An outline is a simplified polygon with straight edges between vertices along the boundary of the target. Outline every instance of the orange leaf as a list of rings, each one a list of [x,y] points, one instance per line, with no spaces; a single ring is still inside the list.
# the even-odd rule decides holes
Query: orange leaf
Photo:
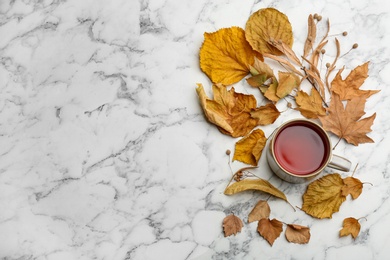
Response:
[[[246,38],[254,50],[255,50],[261,53],[267,53],[277,55],[282,55],[282,52],[277,49],[270,44],[271,41],[281,41],[288,46],[292,47],[293,43],[293,39],[292,28],[287,16],[277,10],[273,8],[264,8],[266,9],[261,9],[251,15],[248,20],[246,24],[245,33]]]
[[[259,160],[261,156],[263,149],[265,146],[267,139],[265,136],[263,131],[259,129],[256,129],[249,134],[238,141],[235,146],[235,151],[234,155],[233,160],[237,160],[250,165],[257,166]]]
[[[362,182],[358,179],[353,177],[347,177],[343,179],[344,184],[345,184],[343,188],[342,187],[342,192],[343,196],[348,196],[346,195],[351,194],[352,198],[355,199],[359,197],[362,192],[363,186]]]
[[[271,124],[275,122],[278,117],[279,117],[280,113],[275,105],[271,103],[268,104],[252,110],[251,113],[251,117],[258,119],[258,125],[262,125],[263,126]]]
[[[264,59],[260,54],[254,51],[245,38],[245,33],[243,29],[238,27],[233,27],[229,28],[224,28],[212,33],[205,33],[204,36],[205,39],[200,50],[200,68],[210,79],[214,83],[221,83],[225,85],[230,85],[239,81],[247,75],[250,70],[250,66],[254,64],[254,58],[257,57],[262,60]]]
[[[350,100],[356,97],[361,96],[365,96],[366,98],[380,91],[378,90],[360,90],[360,88],[368,76],[368,62],[364,63],[364,64],[357,67],[349,73],[349,74],[343,81],[341,74],[345,68],[339,70],[335,77],[331,83],[331,90],[339,95],[341,100]]]
[[[225,217],[223,221],[224,236],[226,237],[231,235],[233,234],[235,235],[240,232],[243,226],[243,223],[241,219],[233,214],[230,215]]]
[[[291,72],[283,72],[279,71],[279,83],[277,87],[276,94],[279,98],[283,98],[289,94],[290,94],[292,90],[298,87],[300,83],[300,80],[298,76]]]
[[[251,116],[251,111],[256,109],[257,101],[253,95],[247,95],[235,92],[234,88],[232,88],[228,91],[225,86],[218,84],[213,86],[214,100],[208,98],[202,85],[198,83],[197,91],[200,102],[207,119],[212,123],[215,124],[222,133],[236,137],[243,136],[249,133],[253,128],[259,124],[259,119],[255,118]]]
[[[353,218],[354,217],[350,217],[343,220],[343,228],[340,230],[339,235],[340,237],[344,236],[353,235],[351,236],[355,239],[358,235],[360,231],[361,226],[357,219]]]
[[[339,174],[329,174],[316,180],[309,184],[306,191],[303,196],[303,201],[302,210],[308,214],[314,217],[322,219],[323,218],[331,218],[334,212],[338,212],[341,205],[346,199],[346,197],[342,195],[341,190],[344,185],[343,180]]]
[[[303,91],[298,91],[295,100],[298,106],[297,110],[299,110],[304,117],[311,119],[315,119],[319,117],[317,116],[324,116],[326,115],[326,111],[324,107],[322,105],[322,100],[320,95],[318,91],[314,88],[312,88],[311,93],[310,95]]]
[[[250,213],[248,217],[248,222],[250,223],[254,221],[258,221],[264,218],[269,218],[270,214],[270,208],[268,202],[263,200],[260,200],[255,206]]]
[[[345,109],[340,99],[339,95],[333,93],[328,112],[329,114],[325,116],[320,116],[319,118],[325,130],[330,131],[339,137],[345,139],[349,143],[356,145],[356,146],[361,143],[370,143],[375,142],[365,134],[371,131],[371,126],[376,116],[375,113],[369,117],[359,119],[365,114],[364,109],[366,99],[364,96],[356,97],[347,102]]]
[[[304,226],[293,224],[288,224],[287,227],[285,234],[286,238],[289,242],[300,244],[307,244],[309,241],[311,236],[310,232],[310,228]]]
[[[263,218],[258,222],[258,226],[257,230],[262,237],[267,240],[268,243],[272,246],[274,242],[280,235],[283,230],[283,223],[278,220],[274,219],[270,220],[267,218]]]

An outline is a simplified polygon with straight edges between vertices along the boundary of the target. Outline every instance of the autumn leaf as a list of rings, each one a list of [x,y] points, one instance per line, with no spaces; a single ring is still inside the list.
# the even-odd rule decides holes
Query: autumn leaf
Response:
[[[288,46],[292,47],[293,43],[293,39],[292,28],[287,16],[279,11],[273,8],[265,8],[259,10],[251,15],[246,23],[245,34],[247,41],[249,42],[253,49],[261,53],[268,53],[276,55],[282,55],[283,53],[269,43],[272,41],[281,41]]]
[[[253,95],[247,95],[239,93],[236,93],[233,87],[228,91],[225,86],[218,84],[213,86],[214,100],[208,98],[202,85],[198,83],[197,91],[200,102],[206,117],[208,121],[216,125],[222,133],[236,137],[243,136],[249,133],[253,128],[261,123],[258,118],[251,117],[251,112],[256,109],[257,101]]]
[[[269,103],[269,104],[262,106],[252,110],[250,113],[252,118],[254,118],[258,120],[258,125],[264,126],[267,125],[274,123],[276,120],[280,115],[280,113],[276,106],[272,103]]]
[[[295,100],[298,106],[297,110],[299,110],[303,116],[309,119],[317,119],[319,115],[320,116],[324,116],[326,115],[326,111],[324,107],[322,105],[322,100],[320,95],[318,91],[314,88],[312,88],[311,91],[310,95],[303,91],[298,91],[296,97],[295,95]]]
[[[278,74],[279,79],[279,83],[277,87],[276,94],[279,98],[283,98],[289,94],[290,94],[292,90],[298,87],[300,83],[300,80],[298,76],[293,73],[289,72],[283,72],[279,71],[279,76]]]
[[[341,205],[346,199],[346,197],[342,195],[341,191],[344,185],[343,180],[339,174],[333,173],[335,174],[329,174],[316,180],[309,184],[306,191],[303,196],[303,203],[302,210],[308,214],[312,216],[320,219],[325,218],[331,218],[333,213],[338,212]]]
[[[223,225],[224,235],[226,237],[234,234],[235,235],[240,232],[243,226],[243,223],[241,219],[233,214],[226,216],[223,221]]]
[[[254,64],[254,58],[256,57],[263,60],[262,55],[254,51],[245,38],[245,32],[242,28],[236,27],[229,28],[224,28],[212,33],[204,33],[204,41],[200,50],[200,68],[210,79],[214,83],[221,83],[225,85],[230,85],[239,81],[247,75],[250,70],[250,66]]]
[[[343,228],[340,230],[339,235],[341,237],[351,235],[355,240],[358,235],[360,231],[361,226],[357,219],[353,218],[354,217],[350,217],[343,220]]]
[[[269,218],[270,214],[270,208],[268,202],[263,200],[260,200],[255,206],[249,214],[248,217],[248,221],[249,223],[260,220],[263,218]]]
[[[307,57],[312,50],[313,50],[313,46],[316,38],[316,24],[314,20],[313,15],[310,14],[308,18],[308,32],[304,47],[304,52],[303,57]]]
[[[260,235],[265,239],[266,239],[268,243],[272,246],[274,242],[280,235],[283,230],[283,223],[280,221],[275,219],[269,220],[269,218],[263,218],[258,222],[258,226],[257,230]]]
[[[227,187],[224,192],[225,195],[232,195],[243,191],[252,190],[256,190],[264,192],[284,200],[288,203],[287,198],[284,193],[275,187],[269,182],[263,179],[258,178],[260,179],[247,179],[236,182]]]
[[[333,133],[340,138],[344,138],[347,142],[355,145],[356,146],[361,143],[373,143],[374,141],[365,134],[371,131],[371,126],[376,116],[376,113],[367,118],[359,119],[365,114],[364,109],[366,98],[361,96],[353,98],[352,100],[348,101],[345,109],[338,94],[333,93],[328,112],[329,114],[325,116],[318,116],[324,129]]]
[[[293,224],[288,224],[287,227],[285,234],[286,239],[290,242],[292,243],[303,244],[307,244],[309,241],[311,236],[310,232],[310,228],[304,226]]]
[[[237,160],[250,165],[257,166],[259,160],[261,156],[263,149],[265,146],[267,139],[265,136],[263,131],[257,128],[248,135],[244,137],[236,143],[235,147],[235,151],[234,155],[233,160]]]
[[[331,90],[340,96],[340,100],[350,100],[356,97],[363,96],[367,97],[367,98],[376,93],[380,90],[360,90],[360,88],[368,76],[368,66],[369,62],[364,63],[364,64],[357,67],[349,73],[349,75],[343,80],[341,75],[344,69],[344,68],[340,69],[336,75],[331,83]]]
[[[343,179],[344,184],[345,184],[342,189],[342,195],[344,196],[348,196],[346,195],[351,194],[352,198],[355,199],[359,197],[362,192],[363,186],[362,182],[358,179],[353,177],[347,177]]]
[[[252,76],[246,79],[248,84],[253,87],[257,87],[264,94],[265,94],[269,87],[272,86],[276,87],[278,84],[278,82],[273,72],[273,71],[269,65],[263,62],[258,59],[255,59],[254,65],[251,67],[250,71],[252,75]]]

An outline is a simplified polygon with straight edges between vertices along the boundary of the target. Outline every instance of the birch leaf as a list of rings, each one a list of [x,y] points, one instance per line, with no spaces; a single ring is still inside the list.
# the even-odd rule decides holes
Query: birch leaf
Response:
[[[234,234],[235,235],[240,232],[243,226],[243,223],[241,219],[233,214],[230,215],[225,217],[223,221],[223,225],[224,235],[226,237]]]
[[[287,240],[292,243],[303,244],[307,244],[309,241],[311,236],[310,232],[310,228],[304,226],[293,224],[288,224],[287,227],[285,234]]]
[[[346,195],[351,194],[352,198],[355,199],[359,197],[362,192],[363,186],[362,182],[358,179],[353,177],[347,177],[343,179],[344,184],[345,184],[342,189],[342,192],[343,196],[348,196]]]
[[[272,246],[274,242],[280,235],[283,230],[283,223],[280,221],[276,219],[269,220],[268,218],[263,218],[258,222],[258,226],[257,230],[262,237],[267,240],[268,243]]]
[[[261,220],[263,218],[269,218],[270,214],[270,208],[268,202],[263,200],[260,200],[255,206],[249,214],[248,217],[248,222],[250,223],[252,222]]]

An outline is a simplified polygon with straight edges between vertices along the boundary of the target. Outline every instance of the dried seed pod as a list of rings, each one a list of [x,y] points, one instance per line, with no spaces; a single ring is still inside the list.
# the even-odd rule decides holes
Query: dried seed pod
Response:
[[[348,34],[347,30],[346,32],[345,30],[342,34],[343,36],[347,36]]]
[[[352,47],[354,49],[358,48],[358,44],[356,43],[354,43]]]

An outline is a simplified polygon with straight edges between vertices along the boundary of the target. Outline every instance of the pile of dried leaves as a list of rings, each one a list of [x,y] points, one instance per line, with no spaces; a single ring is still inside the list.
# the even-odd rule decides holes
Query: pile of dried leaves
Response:
[[[329,36],[330,26],[329,20],[322,24],[326,29],[321,37],[317,35],[317,27],[323,18],[316,14],[308,16],[308,31],[302,54],[298,56],[292,49],[294,39],[291,25],[287,16],[272,7],[259,10],[251,15],[246,24],[245,30],[239,27],[224,28],[214,32],[204,34],[204,41],[200,50],[200,68],[212,82],[213,98],[208,97],[202,85],[198,84],[197,93],[206,118],[210,123],[215,124],[222,133],[234,137],[243,137],[236,143],[233,159],[253,166],[257,165],[267,141],[265,134],[258,126],[273,124],[281,113],[275,104],[281,100],[285,100],[288,108],[298,111],[306,118],[319,121],[325,130],[354,145],[374,142],[366,133],[370,132],[376,113],[364,118],[366,99],[379,91],[360,89],[368,75],[368,62],[352,69],[346,77],[341,77],[345,67],[337,70],[336,65],[341,56],[340,42],[337,37]],[[354,200],[361,194],[363,185],[358,179],[351,177],[342,178],[338,173],[325,176],[311,183],[303,196],[303,205],[301,209],[311,216],[318,218],[331,218],[332,214],[339,211],[339,207],[350,193]],[[242,175],[246,168],[237,172],[229,183],[236,181],[225,189],[225,194],[229,195],[246,190],[259,190],[287,201],[286,196],[269,182],[259,178],[246,180]],[[258,232],[271,244],[281,234],[283,223],[277,220],[269,220],[267,214],[260,214]],[[300,243],[308,243],[311,231],[306,227],[292,224],[287,226],[286,236],[289,241]],[[259,89],[264,99],[268,101],[266,105],[258,106],[255,96],[236,92],[231,85],[245,79],[249,86]],[[236,215],[230,215],[225,219],[223,224],[226,236],[241,231],[242,223]],[[349,218],[344,221],[340,236],[351,234],[355,238],[361,227],[357,219]],[[335,57],[322,68],[322,62],[330,39],[334,39]],[[280,69],[276,74],[269,64],[277,64]],[[310,87],[307,91],[302,87],[304,82],[308,82]],[[304,238],[291,238],[290,234]],[[359,46],[355,44],[349,50],[355,49]],[[339,35],[346,36],[348,32],[344,32]],[[265,237],[265,234],[272,234],[272,237]]]

